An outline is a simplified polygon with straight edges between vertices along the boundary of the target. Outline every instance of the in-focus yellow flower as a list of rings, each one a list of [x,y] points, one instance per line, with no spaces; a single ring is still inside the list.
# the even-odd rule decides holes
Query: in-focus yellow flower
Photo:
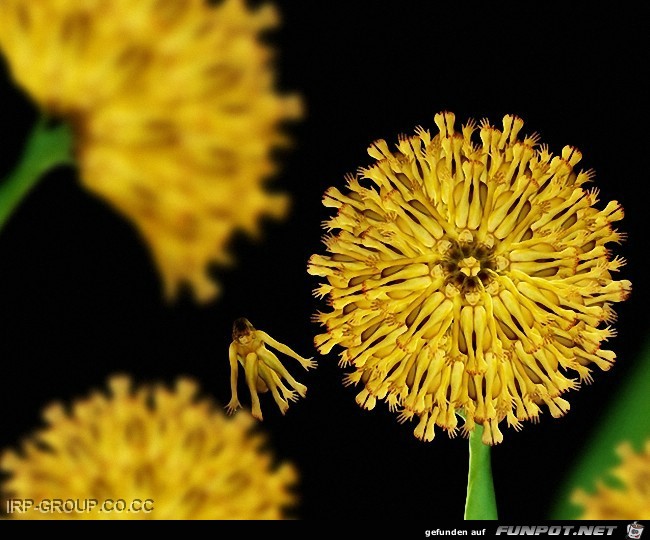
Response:
[[[253,417],[242,411],[230,419],[209,400],[198,396],[198,386],[189,378],[178,378],[175,389],[170,390],[163,385],[142,385],[134,389],[128,376],[114,376],[109,381],[110,393],[94,392],[88,398],[76,400],[68,409],[56,403],[45,410],[46,427],[27,438],[20,451],[8,450],[0,458],[0,469],[11,474],[0,492],[3,498],[33,499],[35,506],[45,499],[50,510],[53,500],[71,501],[68,512],[30,510],[8,514],[12,519],[283,519],[297,501],[294,490],[298,472],[288,463],[277,465],[263,434],[255,430]],[[139,500],[133,511],[109,511],[122,499],[129,509],[133,501]],[[86,503],[90,498],[98,503],[94,508]],[[103,502],[114,501],[101,511]]]
[[[311,358],[304,358],[285,345],[276,341],[264,331],[256,330],[246,318],[238,318],[233,324],[232,340],[229,350],[229,359],[231,374],[230,380],[231,386],[231,399],[226,408],[230,415],[241,406],[238,397],[237,389],[239,364],[244,367],[247,385],[251,394],[252,406],[252,415],[259,420],[263,420],[258,392],[263,393],[270,391],[283,416],[289,408],[289,401],[296,401],[299,397],[306,397],[307,387],[295,380],[273,352],[267,349],[267,345],[298,361],[304,369],[316,368],[317,363]],[[293,390],[285,386],[282,379],[286,381]]]
[[[74,127],[76,156],[83,184],[133,221],[149,246],[163,278],[166,295],[172,299],[183,285],[191,286],[198,301],[213,299],[219,290],[209,275],[210,264],[228,264],[228,242],[238,229],[255,236],[262,216],[284,217],[288,202],[286,195],[268,193],[263,183],[275,172],[271,150],[288,142],[281,132],[282,122],[300,117],[300,100],[295,96],[281,96],[275,92],[271,47],[260,40],[260,33],[277,24],[278,16],[270,5],[250,11],[244,0],[225,0],[216,5],[204,0],[91,0],[76,2],[62,0],[3,0],[0,4],[0,49],[6,57],[13,78],[47,114],[67,119]]]
[[[577,490],[572,497],[572,502],[582,507],[583,511],[579,519],[592,520],[627,520],[650,519],[650,440],[646,440],[644,449],[640,452],[636,452],[628,442],[618,448],[617,453],[621,459],[619,466],[608,473],[608,478],[600,480],[594,493],[588,493],[583,490]],[[614,487],[606,483],[612,478],[615,482]]]
[[[610,201],[601,211],[595,208],[599,192],[581,187],[593,178],[593,171],[579,172],[574,169],[582,155],[576,148],[565,146],[560,156],[553,156],[535,135],[518,138],[523,122],[513,115],[504,116],[502,130],[483,120],[478,128],[472,120],[456,132],[454,113],[444,112],[434,116],[439,135],[418,128],[413,136],[401,136],[394,152],[380,139],[367,150],[376,163],[347,178],[347,193],[331,187],[324,196],[324,205],[338,209],[338,215],[323,225],[328,231],[339,230],[323,238],[329,254],[311,256],[308,272],[327,279],[314,293],[327,298],[332,311],[314,316],[328,330],[314,339],[321,354],[328,354],[334,346],[342,347],[341,364],[354,366],[345,383],[363,383],[356,402],[369,410],[385,398],[391,410],[401,409],[400,422],[419,416],[415,437],[432,441],[436,424],[453,436],[457,428],[457,414],[465,415],[464,434],[474,431],[476,422],[484,427],[483,440],[488,445],[503,441],[498,424],[504,419],[518,431],[525,420],[537,421],[542,404],[557,418],[570,409],[561,394],[591,380],[590,365],[609,370],[616,356],[600,344],[616,333],[608,324],[616,318],[610,304],[624,300],[632,289],[629,281],[613,281],[612,276],[626,261],[611,257],[605,243],[618,242],[625,236],[611,227],[624,216],[619,203]]]

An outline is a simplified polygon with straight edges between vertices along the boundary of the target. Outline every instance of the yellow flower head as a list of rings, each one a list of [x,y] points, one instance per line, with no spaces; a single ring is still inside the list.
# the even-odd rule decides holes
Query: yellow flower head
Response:
[[[262,434],[253,431],[254,421],[249,414],[241,412],[229,419],[210,400],[197,398],[197,385],[188,378],[179,378],[173,391],[162,385],[143,385],[133,390],[129,377],[115,376],[109,380],[111,395],[97,392],[76,401],[67,409],[58,403],[47,408],[44,415],[47,426],[26,440],[20,452],[7,451],[0,457],[0,469],[11,474],[0,492],[3,498],[33,499],[35,505],[42,501],[64,500],[79,501],[71,512],[39,512],[33,508],[25,513],[13,512],[8,517],[19,519],[282,519],[297,499],[292,492],[297,479],[297,471],[287,463],[276,466]],[[149,500],[144,512],[109,512],[113,503],[102,512],[102,503],[123,500],[127,506],[138,499],[138,510]],[[98,505],[89,509],[88,499],[94,499]]]
[[[620,465],[609,474],[618,485],[613,487],[600,480],[595,492],[590,494],[582,490],[577,490],[574,494],[572,501],[584,509],[579,519],[592,520],[615,520],[650,519],[650,440],[647,440],[643,451],[637,453],[628,442],[618,448],[617,453],[621,459]]]
[[[523,120],[505,115],[502,130],[483,120],[478,127],[472,120],[456,132],[452,112],[436,114],[437,135],[418,127],[413,136],[401,136],[394,152],[380,139],[367,150],[376,163],[347,178],[347,193],[331,187],[324,195],[324,205],[338,209],[338,215],[323,225],[339,232],[323,238],[329,254],[311,256],[308,272],[327,279],[314,293],[327,299],[332,311],[314,316],[328,330],[314,339],[321,354],[328,354],[335,345],[342,347],[341,364],[354,366],[345,383],[363,383],[356,402],[371,410],[378,400],[386,399],[391,410],[401,409],[400,422],[419,416],[415,437],[432,441],[436,424],[454,435],[459,414],[465,415],[464,434],[474,430],[476,422],[484,426],[483,441],[488,445],[503,441],[498,424],[503,420],[519,431],[524,420],[537,421],[542,404],[557,418],[570,409],[562,394],[579,386],[578,380],[591,382],[590,365],[609,370],[616,356],[600,346],[615,333],[610,326],[600,327],[616,318],[610,304],[624,300],[630,292],[630,281],[613,281],[612,274],[624,264],[623,258],[612,258],[604,244],[624,238],[611,224],[624,216],[617,201],[595,209],[599,191],[582,188],[594,174],[573,169],[582,157],[576,148],[565,146],[560,156],[553,156],[544,145],[538,147],[538,135],[519,138]]]
[[[70,120],[75,130],[76,155],[83,183],[134,222],[149,245],[163,277],[167,297],[175,297],[181,284],[190,284],[198,300],[211,300],[218,292],[208,273],[210,263],[228,264],[228,241],[237,229],[255,235],[261,216],[283,217],[287,208],[287,196],[266,192],[264,182],[275,171],[270,150],[285,142],[280,123],[300,116],[300,103],[296,96],[279,96],[274,90],[271,49],[260,40],[260,33],[278,23],[272,6],[250,11],[243,0],[225,0],[215,6],[204,0],[90,0],[75,2],[63,0],[3,0],[0,4],[0,46],[14,78],[46,113]]]
[[[226,408],[230,415],[241,406],[238,397],[237,389],[239,365],[244,366],[246,381],[252,399],[252,415],[259,420],[263,420],[259,397],[259,393],[264,393],[270,391],[282,414],[286,413],[290,402],[306,395],[307,387],[296,380],[272,351],[267,348],[267,345],[298,361],[304,369],[316,368],[317,363],[311,358],[304,358],[287,346],[277,341],[264,331],[256,330],[246,318],[238,318],[233,324],[232,340],[229,350],[229,359],[231,374],[230,380],[231,386],[231,399]],[[283,380],[291,387],[290,389],[284,384]]]

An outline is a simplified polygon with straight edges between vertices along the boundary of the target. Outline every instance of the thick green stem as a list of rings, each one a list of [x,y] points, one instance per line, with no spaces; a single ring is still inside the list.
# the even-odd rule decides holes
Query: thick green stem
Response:
[[[496,502],[491,467],[490,446],[483,444],[482,439],[483,428],[477,425],[470,435],[469,444],[469,467],[467,493],[464,518],[468,520],[498,520]]]
[[[28,139],[21,159],[16,167],[0,184],[0,231],[4,225],[21,202],[38,181],[51,169],[60,165],[72,165],[74,161],[72,154],[72,132],[67,124],[58,124],[54,126],[49,126],[47,120],[43,119],[38,121]]]

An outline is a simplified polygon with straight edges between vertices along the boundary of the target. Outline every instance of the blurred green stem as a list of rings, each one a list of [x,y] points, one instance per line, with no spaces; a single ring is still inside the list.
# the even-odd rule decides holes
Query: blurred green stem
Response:
[[[467,493],[464,518],[468,520],[498,520],[495,495],[491,467],[490,446],[483,444],[482,439],[483,428],[478,424],[470,435],[469,444],[469,467]]]
[[[603,479],[609,471],[620,462],[615,450],[622,442],[627,441],[637,450],[641,450],[645,441],[650,435],[650,351],[650,342],[634,360],[634,364],[614,396],[605,414],[597,424],[597,430],[593,433],[573,466],[571,471],[560,491],[556,500],[556,505],[551,511],[550,519],[558,520],[579,519],[581,509],[571,503],[571,495],[576,488],[581,488],[589,492],[593,491],[597,479]]]
[[[41,118],[37,123],[29,136],[20,161],[14,169],[0,184],[0,231],[14,211],[37,182],[51,169],[60,165],[72,165],[74,161],[72,154],[72,132],[67,124],[58,124],[51,126],[46,119]]]

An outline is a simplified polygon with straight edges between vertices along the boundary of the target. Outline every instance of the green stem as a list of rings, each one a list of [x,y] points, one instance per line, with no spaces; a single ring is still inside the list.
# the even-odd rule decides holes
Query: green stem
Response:
[[[470,435],[469,444],[469,466],[467,494],[464,519],[469,520],[498,520],[496,502],[491,467],[490,446],[483,444],[482,440],[483,428],[478,424]]]
[[[11,173],[0,183],[0,230],[2,229],[12,214],[29,192],[50,169],[60,165],[71,165],[75,163],[72,154],[72,132],[67,124],[48,125],[48,121],[42,117],[34,127],[26,143],[21,160]]]

